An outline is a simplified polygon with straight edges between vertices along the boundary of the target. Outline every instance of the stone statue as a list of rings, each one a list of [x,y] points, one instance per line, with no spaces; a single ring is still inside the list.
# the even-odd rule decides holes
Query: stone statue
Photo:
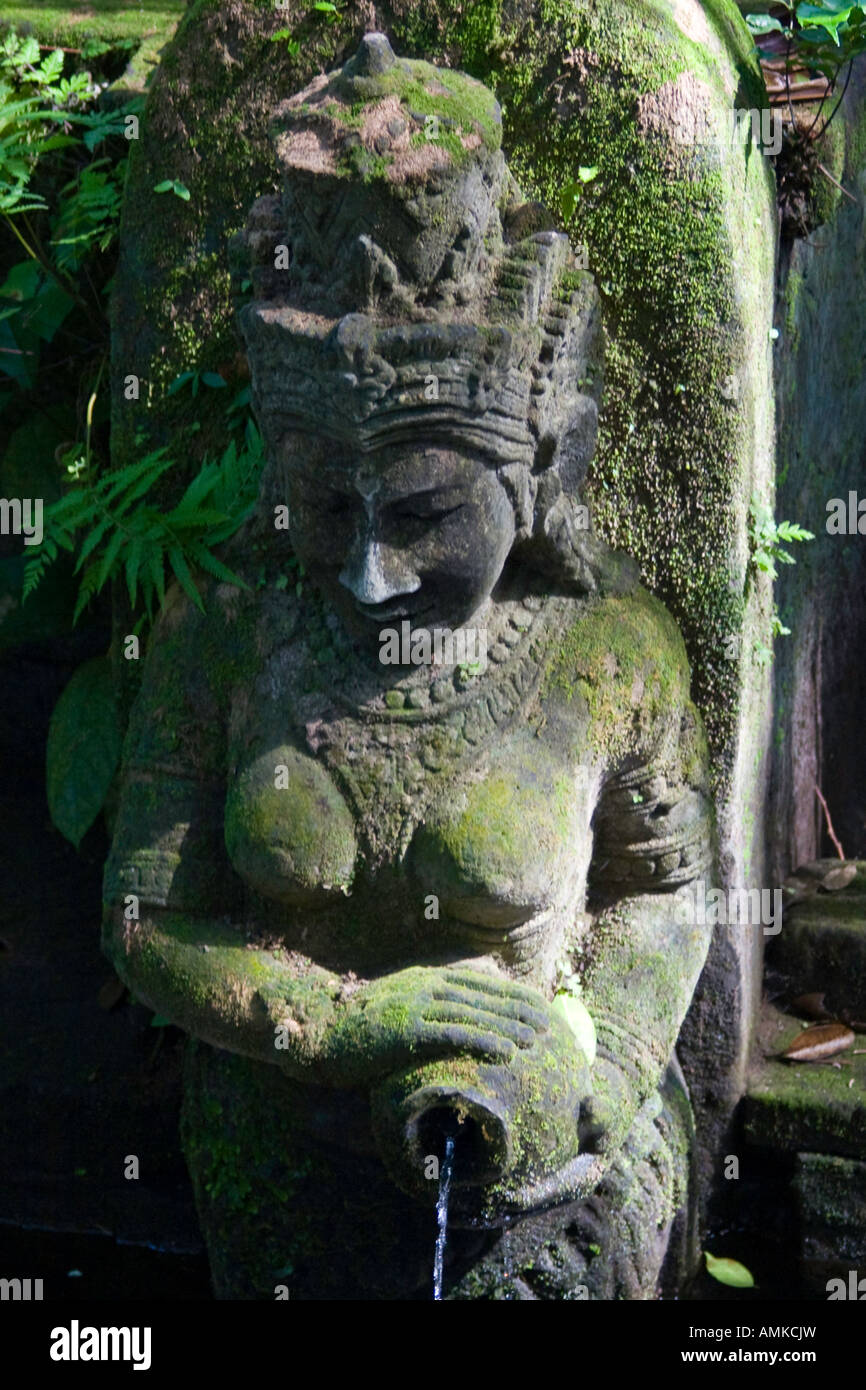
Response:
[[[449,1133],[455,1146],[445,1297],[547,1299],[650,1297],[677,1278],[687,1246],[690,1109],[673,1049],[707,951],[708,933],[676,905],[712,867],[713,837],[705,746],[682,640],[667,610],[638,585],[633,565],[594,538],[578,494],[595,444],[602,367],[598,295],[541,206],[524,202],[500,152],[500,111],[490,91],[461,73],[397,59],[383,35],[367,35],[353,59],[281,105],[273,128],[282,192],[256,202],[236,251],[253,296],[239,311],[267,455],[258,510],[228,554],[250,585],[203,584],[206,617],[175,589],[155,628],[125,750],[123,793],[106,878],[106,950],[135,994],[190,1033],[183,1137],[220,1298],[429,1299],[439,1165]]]

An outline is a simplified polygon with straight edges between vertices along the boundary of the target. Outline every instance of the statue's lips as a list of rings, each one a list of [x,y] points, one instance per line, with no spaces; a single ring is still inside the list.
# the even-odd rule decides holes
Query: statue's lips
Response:
[[[421,608],[413,608],[404,604],[392,604],[368,605],[356,600],[356,611],[373,623],[392,621],[396,619],[416,619],[430,612],[433,605],[429,604]]]

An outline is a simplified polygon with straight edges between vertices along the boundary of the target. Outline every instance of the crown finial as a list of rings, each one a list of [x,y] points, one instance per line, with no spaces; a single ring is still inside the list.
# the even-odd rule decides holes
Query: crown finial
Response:
[[[374,77],[383,75],[396,63],[396,57],[385,34],[375,32],[365,34],[361,40],[356,54],[344,65],[343,72],[346,77]]]

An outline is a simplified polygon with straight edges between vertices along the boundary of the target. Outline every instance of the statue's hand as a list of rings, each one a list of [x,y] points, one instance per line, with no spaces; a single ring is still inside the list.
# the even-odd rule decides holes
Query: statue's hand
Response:
[[[507,980],[464,968],[404,971],[367,993],[355,1019],[332,1032],[332,1045],[345,1048],[349,1040],[368,1051],[360,1058],[347,1055],[339,1082],[347,1085],[347,1069],[363,1061],[365,1079],[372,1082],[373,1128],[385,1163],[398,1185],[418,1195],[431,1195],[424,1176],[426,1156],[440,1152],[442,1134],[456,1123],[461,1184],[486,1192],[500,1182],[517,1194],[531,1174],[536,1180],[558,1171],[578,1154],[578,1114],[590,1087],[588,1060],[567,1021],[537,992]]]
[[[343,1004],[319,1047],[314,1072],[327,1085],[364,1084],[406,1067],[445,1057],[468,1056],[481,1063],[506,1064],[554,1048],[556,1039],[563,1043],[562,1026],[540,993],[504,978],[463,967],[446,968],[410,967],[361,987]]]
[[[611,1058],[599,1057],[594,1065],[592,1075],[592,1094],[587,1097],[582,1108],[580,1126],[580,1145],[582,1151],[609,1157],[620,1148],[630,1129],[636,1109],[631,1087],[622,1069]]]

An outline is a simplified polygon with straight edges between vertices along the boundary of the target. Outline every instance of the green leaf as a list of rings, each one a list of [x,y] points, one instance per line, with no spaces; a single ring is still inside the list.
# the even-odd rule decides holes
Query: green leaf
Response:
[[[191,600],[200,611],[204,613],[204,606],[199,592],[195,584],[181,548],[175,545],[169,548],[168,555],[169,562],[176,577],[181,586]]]
[[[218,373],[209,371],[201,373],[201,379],[204,384],[212,388],[225,388],[227,384],[223,377]]]
[[[161,549],[153,548],[149,551],[147,562],[148,566],[147,573],[152,585],[156,592],[160,606],[164,602],[165,594],[164,567],[164,558]]]
[[[180,181],[176,179],[167,179],[154,186],[153,191],[158,194],[172,192],[178,197],[185,201],[189,201],[191,194],[187,187]]]
[[[571,182],[562,189],[559,201],[560,209],[564,222],[568,224],[577,207],[582,186],[580,182]]]
[[[105,656],[89,660],[76,670],[60,697],[51,718],[46,751],[47,798],[52,821],[57,828],[76,848],[102,808],[119,761],[121,745],[121,730],[109,659]]]
[[[142,535],[135,535],[131,541],[125,564],[125,577],[131,606],[135,608],[138,580],[138,573],[143,551],[144,541]]]
[[[250,587],[244,580],[214,556],[203,544],[195,543],[189,547],[190,556],[200,568],[214,577],[248,591]]]
[[[777,19],[765,14],[753,14],[745,16],[746,23],[753,35],[759,35],[771,32],[786,32],[785,26]]]
[[[100,591],[113,571],[113,567],[127,538],[123,530],[118,527],[105,550],[98,573],[96,587],[96,592]]]
[[[195,375],[194,371],[185,371],[178,376],[172,381],[167,390],[167,395],[173,395],[178,391],[188,382],[192,380]]]
[[[739,1288],[755,1288],[755,1282],[751,1273],[744,1265],[737,1261],[729,1258],[713,1256],[710,1252],[704,1252],[708,1272],[714,1279],[727,1286]]]
[[[12,265],[4,282],[0,287],[0,298],[9,298],[19,302],[30,299],[36,294],[42,279],[42,272],[38,264],[32,258]]]
[[[556,995],[551,1006],[552,1011],[562,1017],[572,1030],[590,1066],[595,1062],[597,1048],[596,1029],[592,1018],[584,1003],[576,996],[567,992],[561,992]]]
[[[90,599],[97,590],[98,567],[94,562],[85,571],[80,584],[73,616],[73,627],[77,622],[79,617],[86,607]]]
[[[107,530],[114,524],[112,516],[108,515],[104,517],[94,529],[90,531],[83,543],[75,568],[76,573],[80,570],[84,562],[99,544]]]
[[[150,1022],[150,1027],[155,1028],[161,1028],[171,1026],[171,1019],[159,1014],[154,1014]]]

